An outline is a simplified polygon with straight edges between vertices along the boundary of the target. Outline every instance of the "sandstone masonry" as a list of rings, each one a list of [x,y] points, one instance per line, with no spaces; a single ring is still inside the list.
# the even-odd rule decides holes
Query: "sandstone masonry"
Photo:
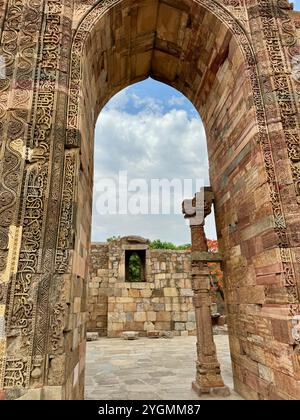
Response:
[[[247,399],[300,399],[300,107],[299,96],[300,14],[293,11],[288,0],[2,0],[0,4],[0,53],[4,60],[4,77],[0,84],[0,387],[0,398],[55,399],[82,399],[84,391],[88,273],[92,209],[93,171],[93,142],[95,122],[103,106],[115,93],[132,84],[151,77],[177,89],[190,99],[201,116],[207,137],[211,186],[214,194],[217,232],[224,265],[229,334],[235,389]]]
[[[193,303],[193,294],[190,277],[190,251],[156,250],[149,249],[149,245],[139,243],[140,238],[123,238],[108,243],[92,244],[91,251],[88,308],[89,315],[88,326],[88,331],[97,331],[101,336],[118,337],[125,331],[139,331],[141,335],[146,335],[148,331],[156,331],[161,332],[172,331],[174,335],[195,335],[195,313]],[[146,270],[145,281],[141,282],[127,282],[125,276],[125,252],[135,248],[139,249],[144,248],[146,256],[145,265]]]

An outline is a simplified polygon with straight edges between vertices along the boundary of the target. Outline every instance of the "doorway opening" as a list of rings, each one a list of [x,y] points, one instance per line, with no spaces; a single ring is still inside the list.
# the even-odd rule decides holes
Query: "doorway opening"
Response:
[[[113,97],[100,114],[96,127],[95,144],[95,179],[89,297],[89,310],[88,332],[100,334],[100,341],[88,343],[87,356],[86,398],[93,399],[99,394],[106,394],[108,399],[146,398],[167,399],[172,395],[179,399],[198,398],[190,388],[195,375],[196,324],[191,277],[191,249],[189,229],[183,218],[181,207],[183,199],[193,195],[202,186],[209,183],[207,150],[204,129],[198,113],[189,101],[179,92],[156,81],[149,79],[130,87]],[[219,306],[220,297],[212,281],[218,278],[219,287],[222,280],[215,265],[211,271],[211,286],[213,303],[212,320],[224,321],[221,326],[216,324],[215,331],[223,331],[224,335],[217,338],[220,351],[228,385],[233,388],[228,339],[226,334],[224,305]],[[218,252],[214,218],[213,214],[205,225],[211,252]],[[96,379],[94,361],[96,356],[100,371],[106,363],[110,368]],[[120,172],[126,170],[128,191],[124,194],[125,183],[120,184]],[[123,341],[130,333],[136,333],[137,341]],[[158,181],[159,189],[151,190],[152,180]],[[103,360],[95,354],[101,349],[105,354]],[[109,144],[110,154],[105,150]],[[117,386],[108,387],[113,383]]]

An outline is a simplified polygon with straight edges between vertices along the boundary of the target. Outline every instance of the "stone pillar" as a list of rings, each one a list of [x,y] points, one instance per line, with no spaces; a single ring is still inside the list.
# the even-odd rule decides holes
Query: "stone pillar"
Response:
[[[205,394],[213,394],[221,396],[228,396],[230,392],[228,387],[224,385],[216,352],[216,347],[213,338],[213,333],[211,316],[210,283],[208,264],[212,259],[208,252],[207,242],[204,230],[205,217],[211,212],[211,207],[213,199],[213,194],[210,188],[205,188],[191,200],[185,200],[183,204],[183,212],[190,222],[192,245],[192,286],[194,293],[194,302],[196,318],[197,338],[197,346],[196,379],[192,385],[193,389],[200,395]]]

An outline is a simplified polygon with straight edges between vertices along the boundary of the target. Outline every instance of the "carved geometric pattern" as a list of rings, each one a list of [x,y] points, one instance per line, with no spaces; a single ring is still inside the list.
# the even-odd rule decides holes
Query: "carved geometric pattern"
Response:
[[[48,313],[49,303],[49,296],[50,282],[51,278],[50,275],[43,275],[39,283],[38,288],[37,303],[36,320],[33,350],[33,356],[44,355],[47,351],[46,345],[49,327],[49,317]]]
[[[4,374],[5,360],[5,353],[6,341],[2,339],[0,339],[0,389],[3,389]]]
[[[3,30],[2,32],[0,52],[1,56],[5,61],[5,78],[0,81],[0,151],[0,159],[2,163],[0,170],[1,181],[0,186],[0,239],[0,271],[5,269],[8,252],[7,244],[8,234],[8,229],[14,218],[14,207],[17,198],[16,189],[18,185],[20,173],[19,169],[20,161],[20,156],[11,149],[9,143],[18,136],[22,136],[24,128],[21,114],[17,116],[16,112],[11,112],[9,116],[9,122],[5,124],[5,119],[7,119],[6,110],[8,107],[9,91],[11,87],[11,82],[16,69],[15,57],[18,46],[19,40],[22,34],[19,30],[17,22],[22,21],[23,6],[23,2],[19,1],[10,1],[7,7]],[[6,148],[1,147],[3,142]]]
[[[63,348],[63,337],[64,323],[65,307],[66,306],[61,303],[56,303],[58,304],[55,304],[52,310],[51,323],[51,331],[50,346],[51,352],[52,354],[56,354],[57,352]]]
[[[27,360],[19,359],[6,359],[4,379],[4,388],[8,389],[11,388],[20,388],[28,386],[29,379],[30,373],[29,368],[30,366]]]
[[[62,199],[60,220],[59,231],[56,249],[56,271],[59,273],[65,273],[68,268],[68,250],[72,248],[73,226],[73,213],[75,196],[74,195],[75,192],[77,167],[75,154],[71,152],[67,152],[65,157],[64,168],[64,181]]]
[[[285,22],[288,14],[283,15],[283,10],[281,13],[275,13],[267,0],[258,0],[259,10],[266,49],[274,77],[274,82],[277,101],[280,111],[282,124],[287,144],[287,148],[291,162],[291,171],[294,179],[296,195],[298,196],[298,202],[300,205],[300,176],[294,166],[295,158],[298,155],[297,148],[300,144],[299,130],[295,100],[293,93],[292,86],[286,74],[288,70],[282,51],[282,45],[275,16],[285,16]],[[289,302],[293,304],[299,301],[295,275],[290,250],[286,249],[283,264],[283,274],[288,295]],[[279,207],[277,203],[280,199],[280,194],[273,190],[273,201],[276,207],[276,215],[279,216],[281,222],[277,226],[277,230],[280,241],[279,246],[282,248],[289,248],[289,242],[286,232],[286,224],[284,218],[283,213],[278,214]],[[276,179],[272,179],[272,184],[275,185]],[[280,8],[280,1],[277,7]],[[269,153],[271,154],[271,147]]]
[[[282,27],[283,32],[288,34],[288,43],[291,47],[296,44],[296,32],[291,24],[291,20],[286,10],[286,4],[278,2],[278,9],[276,14],[279,18],[275,19],[275,13],[271,10],[270,5],[267,5],[265,1],[259,1],[262,19],[263,29],[270,61],[274,74],[274,82],[276,90],[277,100],[280,110],[281,118],[287,145],[287,149],[291,163],[291,169],[295,185],[295,188],[298,199],[300,205],[300,178],[299,167],[295,166],[295,163],[300,161],[300,147],[299,124],[297,116],[297,105],[295,102],[296,94],[293,90],[291,81],[287,75],[289,69],[283,54],[283,46],[279,34],[279,27],[277,22],[283,22]]]
[[[242,22],[245,27],[247,24],[247,12],[245,6],[245,0],[223,0],[223,3],[226,8],[232,13],[238,21]]]
[[[27,137],[27,152],[26,157],[31,164],[28,169],[21,196],[26,197],[21,214],[24,218],[20,222],[23,226],[21,247],[17,274],[11,278],[11,299],[7,316],[9,329],[20,329],[24,338],[21,342],[23,354],[26,349],[29,356],[33,353],[33,346],[34,326],[36,318],[36,307],[37,293],[42,296],[40,288],[38,287],[39,277],[35,275],[42,266],[40,251],[43,247],[43,235],[47,214],[47,203],[46,196],[49,185],[47,178],[50,173],[47,161],[50,155],[50,137],[53,120],[53,111],[55,107],[55,96],[58,62],[60,51],[62,1],[58,0],[47,1],[47,13],[42,13],[46,2],[29,0],[24,2],[13,2],[17,3],[26,3],[27,11],[24,18],[24,22],[27,39],[27,45],[24,41],[24,56],[28,63],[29,54],[28,43],[32,41],[30,36],[34,37],[33,46],[40,48],[39,67],[37,73],[34,68],[38,54],[32,48],[32,61],[31,66],[23,66],[27,73],[20,74],[20,87],[32,89],[32,79],[34,83],[34,89],[33,104],[31,108],[31,121]],[[47,310],[42,309],[40,304],[37,320],[38,324],[42,321],[43,331],[46,335],[47,328],[44,322],[48,317]],[[15,101],[15,105],[20,105],[20,101],[28,101],[28,96],[19,94]],[[17,381],[22,386],[26,386],[25,373],[21,379]],[[20,366],[23,361],[6,366],[11,371],[13,366]],[[8,387],[12,383],[16,382],[15,379],[7,379],[5,383]],[[40,36],[41,42],[36,44],[37,32]],[[45,296],[40,303],[47,301],[49,297]],[[40,77],[33,77],[33,70]],[[56,148],[56,153],[61,153],[61,149]],[[30,364],[27,360],[28,367],[30,371]],[[14,23],[18,26],[16,19]],[[54,188],[57,192],[59,188]],[[25,364],[22,369],[26,369]]]
[[[25,186],[27,192],[24,211],[24,224],[18,270],[15,281],[13,293],[13,302],[9,325],[10,328],[28,328],[28,320],[33,319],[34,303],[34,297],[32,287],[33,276],[37,268],[42,230],[42,225],[44,210],[43,198],[45,193],[47,170],[46,166],[36,165],[28,174]]]
[[[0,313],[0,340],[6,336],[5,331],[5,320],[4,315],[1,315]]]
[[[7,284],[5,283],[0,283],[0,305],[4,305],[6,300]]]

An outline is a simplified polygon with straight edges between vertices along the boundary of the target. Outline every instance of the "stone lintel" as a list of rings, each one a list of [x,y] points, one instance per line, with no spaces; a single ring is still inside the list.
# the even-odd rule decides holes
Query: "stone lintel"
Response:
[[[149,246],[148,245],[138,244],[131,245],[125,244],[127,245],[122,245],[122,249],[125,250],[129,251],[134,250],[148,250],[149,248]]]
[[[147,244],[149,244],[149,240],[145,238],[138,236],[128,236],[121,239],[130,243]]]

